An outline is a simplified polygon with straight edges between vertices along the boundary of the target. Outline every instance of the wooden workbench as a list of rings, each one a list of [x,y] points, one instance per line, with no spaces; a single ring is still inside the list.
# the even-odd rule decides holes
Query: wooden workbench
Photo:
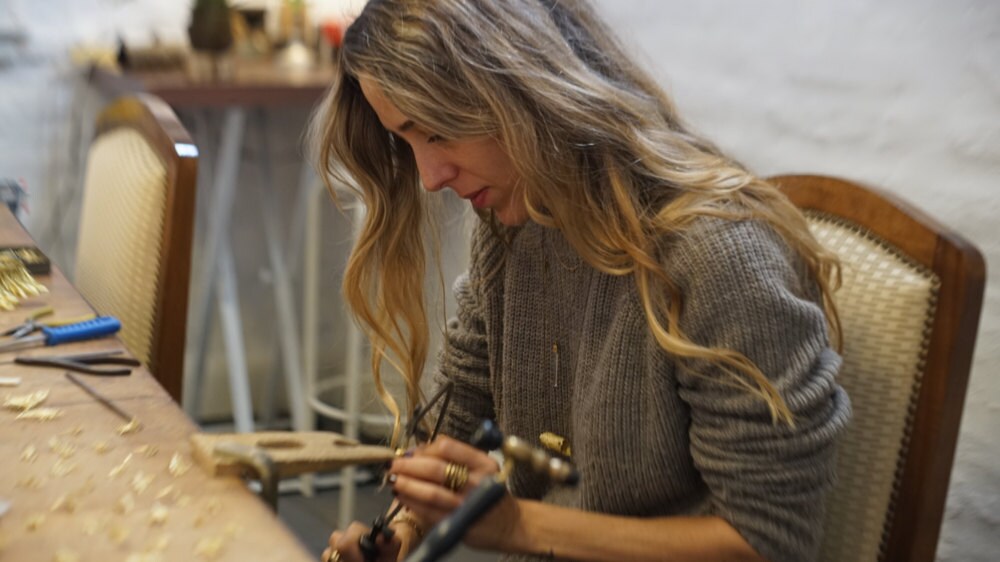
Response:
[[[17,419],[17,411],[0,408],[0,513],[5,502],[10,502],[7,512],[0,514],[0,560],[13,562],[160,561],[312,561],[312,557],[282,523],[238,478],[209,478],[192,460],[188,438],[197,428],[144,367],[135,369],[129,377],[79,376],[142,423],[141,431],[119,434],[123,421],[65,378],[62,370],[6,364],[17,352],[0,354],[0,377],[21,377],[21,386],[0,388],[0,400],[47,389],[50,395],[41,407],[58,408],[61,417],[48,421]],[[0,311],[0,330],[21,322],[32,307],[51,303],[58,317],[68,317],[93,312],[56,267],[51,275],[36,277],[51,293],[25,301],[16,311]],[[117,337],[20,352],[26,354],[58,354],[124,349]],[[29,245],[34,243],[6,208],[0,205],[0,245]]]

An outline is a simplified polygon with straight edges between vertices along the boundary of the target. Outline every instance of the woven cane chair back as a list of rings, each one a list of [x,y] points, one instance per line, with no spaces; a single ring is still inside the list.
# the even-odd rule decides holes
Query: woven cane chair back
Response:
[[[98,118],[97,133],[89,150],[77,250],[74,282],[79,291],[99,313],[117,316],[123,324],[120,336],[131,353],[142,361],[176,401],[180,399],[193,222],[197,149],[171,109],[156,97],[144,95],[121,98],[108,106]]]
[[[906,205],[864,187],[837,179],[812,176],[786,176],[773,179],[805,213],[815,237],[842,260],[843,287],[834,296],[842,324],[844,363],[838,379],[850,395],[854,416],[838,447],[838,481],[829,497],[821,561],[933,560],[937,542],[981,304],[984,270],[981,256],[968,243]]]

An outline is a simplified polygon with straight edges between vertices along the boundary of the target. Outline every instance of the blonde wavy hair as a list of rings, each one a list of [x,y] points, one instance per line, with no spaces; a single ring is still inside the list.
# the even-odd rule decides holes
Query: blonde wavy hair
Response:
[[[755,364],[738,351],[700,346],[684,335],[678,323],[684,295],[666,275],[658,259],[663,241],[684,232],[698,216],[764,220],[798,253],[820,288],[831,329],[839,341],[839,323],[830,295],[840,282],[837,258],[813,238],[802,215],[775,187],[758,178],[690,130],[680,120],[669,98],[646,73],[635,65],[585,0],[371,0],[347,31],[339,54],[337,79],[313,123],[313,144],[322,176],[353,184],[368,210],[344,277],[344,296],[373,343],[372,365],[379,394],[399,420],[399,408],[383,387],[380,364],[387,359],[405,378],[410,408],[420,399],[420,379],[428,353],[428,324],[423,291],[426,268],[424,238],[426,207],[414,157],[407,144],[385,130],[361,93],[358,76],[375,81],[390,102],[428,133],[454,139],[488,135],[498,140],[515,165],[530,218],[540,224],[559,229],[588,264],[611,275],[633,275],[651,333],[664,350],[681,358],[709,361],[730,373],[729,381],[766,399],[775,422],[795,423],[785,401]]]

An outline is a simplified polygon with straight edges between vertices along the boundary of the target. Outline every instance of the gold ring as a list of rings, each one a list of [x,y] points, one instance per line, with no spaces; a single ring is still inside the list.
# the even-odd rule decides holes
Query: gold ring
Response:
[[[336,549],[332,549],[325,562],[341,562],[342,560],[341,553]]]
[[[446,465],[445,474],[444,486],[455,492],[459,491],[467,483],[469,476],[469,470],[467,466],[460,464],[450,462]]]

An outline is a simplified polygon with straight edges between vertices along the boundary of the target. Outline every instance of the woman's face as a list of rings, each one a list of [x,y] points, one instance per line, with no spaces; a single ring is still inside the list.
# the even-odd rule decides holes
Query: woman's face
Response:
[[[368,77],[360,76],[359,82],[364,96],[385,129],[409,145],[415,158],[423,187],[431,193],[449,187],[460,197],[469,201],[477,209],[493,211],[501,223],[509,226],[520,225],[527,221],[528,216],[518,177],[508,156],[496,140],[490,137],[478,137],[458,139],[444,139],[430,134],[412,119],[405,115],[387,99],[379,86]]]

